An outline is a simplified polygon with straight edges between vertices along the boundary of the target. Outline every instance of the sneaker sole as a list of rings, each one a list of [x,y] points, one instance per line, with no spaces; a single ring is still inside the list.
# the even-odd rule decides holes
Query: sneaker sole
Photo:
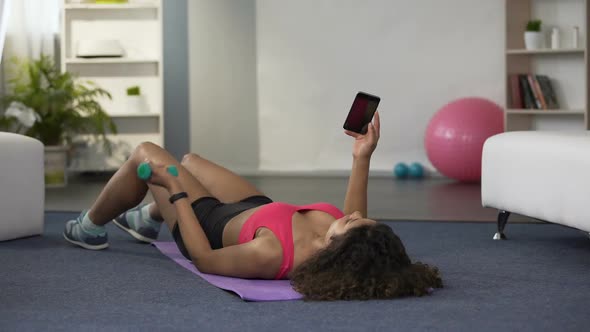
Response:
[[[86,249],[93,250],[100,250],[108,248],[109,244],[107,243],[99,245],[90,245],[82,242],[76,241],[73,240],[69,238],[64,234],[63,235],[64,239],[72,244],[82,247]]]
[[[155,241],[155,239],[151,239],[144,236],[138,233],[132,229],[127,228],[120,224],[114,219],[112,221],[115,225],[129,234],[137,240],[146,243],[151,243]]]

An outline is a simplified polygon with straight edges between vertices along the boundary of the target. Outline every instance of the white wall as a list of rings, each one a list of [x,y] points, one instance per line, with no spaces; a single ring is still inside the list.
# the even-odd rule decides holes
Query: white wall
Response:
[[[442,106],[456,98],[471,96],[485,97],[503,106],[505,99],[505,0],[296,0],[251,0],[243,1],[221,0],[190,0],[189,20],[191,99],[191,149],[239,172],[341,174],[350,170],[352,140],[342,132],[342,124],[355,94],[360,90],[381,96],[382,137],[372,163],[373,173],[390,173],[396,161],[420,161],[431,167],[423,147],[424,132],[430,118]],[[580,0],[573,0],[576,4],[555,8],[557,1],[539,0],[534,13],[552,24],[581,25]],[[564,66],[563,60],[546,66],[541,58],[535,68],[543,68],[551,75],[580,87],[585,86],[569,76],[581,68],[579,64]],[[545,119],[536,124],[538,129],[579,129],[580,120]],[[574,88],[563,98],[578,108],[584,101],[583,89]]]
[[[381,96],[382,135],[378,149],[373,157],[372,170],[389,172],[397,161],[427,161],[423,145],[423,134],[429,119],[437,109],[455,98],[466,96],[484,96],[502,105],[504,98],[504,0],[424,0],[402,1],[380,0],[361,1],[355,0],[324,1],[310,0],[257,0],[258,95],[260,136],[260,169],[268,171],[305,171],[342,170],[350,168],[351,139],[343,134],[342,124],[355,94],[360,90]]]
[[[259,150],[256,94],[256,61],[255,0],[188,0],[190,104],[190,150],[236,171],[244,170],[247,172],[258,169]]]

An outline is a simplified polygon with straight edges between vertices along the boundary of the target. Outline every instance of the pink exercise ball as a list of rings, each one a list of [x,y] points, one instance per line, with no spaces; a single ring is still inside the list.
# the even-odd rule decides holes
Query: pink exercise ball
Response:
[[[447,177],[466,182],[476,182],[481,180],[481,161],[484,142],[490,137],[503,132],[503,109],[493,102],[482,98],[471,97],[456,100],[444,105],[433,117],[426,128],[425,145],[427,155],[430,161],[438,171]]]

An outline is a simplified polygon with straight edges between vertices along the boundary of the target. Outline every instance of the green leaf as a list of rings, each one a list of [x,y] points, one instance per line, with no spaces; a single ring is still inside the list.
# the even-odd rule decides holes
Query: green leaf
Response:
[[[132,96],[139,96],[140,94],[140,87],[138,86],[134,86],[127,89],[127,95]]]
[[[531,20],[527,22],[526,31],[536,32],[540,32],[541,30],[542,21],[540,20]]]
[[[28,129],[25,134],[38,139],[47,145],[56,145],[71,142],[74,136],[80,134],[89,134],[104,141],[107,151],[111,152],[110,141],[106,138],[106,134],[118,132],[116,126],[99,102],[101,98],[113,99],[111,94],[91,81],[82,81],[70,72],[61,72],[57,67],[51,57],[42,54],[38,60],[23,59],[14,57],[9,60],[10,65],[7,74],[7,94],[1,98],[2,104],[6,106],[14,101],[18,101],[35,110],[39,115],[41,120]],[[14,124],[0,115],[0,128],[11,128]]]

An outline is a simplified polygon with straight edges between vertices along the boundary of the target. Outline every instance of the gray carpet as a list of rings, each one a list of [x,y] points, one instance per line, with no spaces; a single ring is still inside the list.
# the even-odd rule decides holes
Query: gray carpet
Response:
[[[137,243],[115,227],[109,224],[110,248],[99,253],[72,247],[62,239],[61,232],[65,220],[76,215],[69,213],[47,213],[44,236],[0,243],[0,331],[80,330],[123,331],[187,330],[194,331],[268,331],[275,330],[298,331],[426,331],[587,331],[590,324],[590,240],[579,231],[549,224],[507,224],[508,241],[496,242],[491,239],[495,228],[494,224],[468,223],[396,222],[389,223],[403,239],[412,258],[440,266],[446,287],[427,297],[365,302],[294,302],[248,303],[229,293],[213,287],[163,256],[153,247]],[[168,231],[162,231],[161,240],[171,240]]]

